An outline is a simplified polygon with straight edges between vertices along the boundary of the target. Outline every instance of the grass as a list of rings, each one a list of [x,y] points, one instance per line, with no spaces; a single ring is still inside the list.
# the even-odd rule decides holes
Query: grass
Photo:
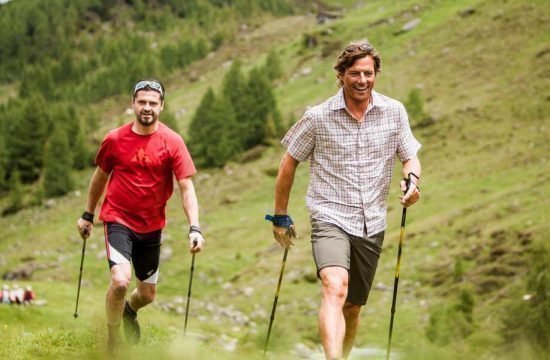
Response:
[[[293,17],[268,23],[185,71],[199,71],[203,79],[193,83],[180,73],[168,85],[170,110],[187,109],[178,122],[184,131],[201,97],[208,87],[219,88],[226,68],[223,64],[241,54],[247,54],[246,67],[251,67],[273,47],[281,55],[285,73],[276,90],[281,111],[292,123],[309,107],[336,93],[335,76],[331,68],[339,49],[351,39],[366,37],[381,49],[384,63],[376,89],[403,101],[413,87],[421,87],[426,111],[436,119],[433,125],[413,130],[423,145],[420,155],[423,164],[422,201],[408,212],[393,344],[400,359],[538,359],[544,356],[527,341],[519,341],[515,350],[505,347],[499,329],[504,300],[512,300],[522,292],[531,244],[544,242],[548,228],[548,199],[547,150],[549,101],[544,97],[549,84],[547,56],[549,6],[544,1],[422,1],[371,1],[358,8],[350,3],[343,18],[318,27],[312,17]],[[201,206],[201,221],[207,241],[205,252],[197,256],[189,323],[190,338],[182,340],[183,314],[161,309],[172,302],[185,306],[190,260],[185,241],[186,226],[177,194],[168,203],[164,249],[171,248],[174,254],[162,262],[157,303],[140,312],[146,342],[135,348],[126,349],[123,357],[260,359],[282,256],[262,215],[272,210],[274,178],[272,174],[284,149],[273,145],[256,161],[244,164],[232,163],[223,169],[201,170],[195,180]],[[98,225],[87,245],[79,319],[73,319],[81,246],[75,230],[76,217],[80,214],[86,196],[71,194],[49,208],[27,209],[14,216],[0,218],[0,269],[7,272],[25,262],[44,266],[35,269],[32,280],[18,282],[22,285],[32,284],[39,298],[48,300],[44,307],[0,307],[0,354],[12,358],[104,358],[104,294],[108,279],[101,229]],[[270,344],[269,359],[296,357],[292,350],[299,342],[314,352],[319,350],[316,314],[319,301],[319,287],[310,253],[308,216],[304,201],[308,178],[307,164],[301,164],[298,170],[289,206],[300,236],[290,253]],[[389,197],[388,229],[373,292],[362,314],[362,323],[357,346],[385,349],[391,302],[392,287],[401,212],[397,199],[398,166]],[[434,309],[455,302],[464,287],[474,289],[474,334],[445,345],[432,344],[424,335]],[[101,131],[118,123],[123,107],[110,101]],[[416,29],[396,37],[393,33],[414,16],[422,20]],[[319,47],[307,50],[303,45],[304,32],[321,38]],[[90,170],[78,174],[80,191],[85,192]],[[462,18],[458,12],[471,6],[475,14]],[[528,244],[519,245],[521,236],[529,238]],[[300,72],[306,67],[312,68],[308,76]],[[382,18],[389,21],[369,26]]]

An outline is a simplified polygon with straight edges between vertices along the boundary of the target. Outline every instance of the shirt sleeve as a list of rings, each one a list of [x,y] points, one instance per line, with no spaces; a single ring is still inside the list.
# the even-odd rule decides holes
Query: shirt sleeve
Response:
[[[400,110],[400,119],[402,123],[400,131],[398,145],[397,150],[397,154],[401,162],[404,162],[416,156],[418,151],[422,146],[412,133],[409,122],[407,113],[403,105],[400,105],[399,112]]]
[[[300,162],[308,160],[313,151],[315,143],[315,130],[313,117],[307,111],[302,118],[295,124],[291,128],[287,133],[281,142],[287,149],[290,156]]]
[[[173,171],[177,181],[186,178],[195,174],[197,172],[190,154],[183,140],[180,136],[177,136],[174,142],[174,146],[175,150],[172,155],[172,161]]]
[[[104,172],[108,174],[112,171],[114,164],[113,160],[114,158],[112,151],[114,146],[112,146],[113,142],[112,133],[107,133],[103,140],[102,144],[101,144],[95,159],[95,164],[101,168]]]

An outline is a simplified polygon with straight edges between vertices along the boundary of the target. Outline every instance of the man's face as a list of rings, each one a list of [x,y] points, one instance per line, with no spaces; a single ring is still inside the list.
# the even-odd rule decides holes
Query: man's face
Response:
[[[163,110],[163,102],[161,99],[160,93],[154,90],[139,90],[136,94],[133,103],[133,108],[136,116],[136,120],[143,126],[149,126],[154,124],[158,120],[160,112]]]
[[[369,56],[368,56],[355,60],[355,63],[342,74],[337,75],[342,82],[344,94],[346,101],[350,101],[358,104],[361,103],[368,102],[371,96],[371,92],[374,87],[376,77],[374,60]]]

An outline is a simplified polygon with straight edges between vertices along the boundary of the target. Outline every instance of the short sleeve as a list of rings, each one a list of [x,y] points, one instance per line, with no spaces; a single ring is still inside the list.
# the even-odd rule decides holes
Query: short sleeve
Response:
[[[113,151],[113,141],[112,132],[108,132],[104,138],[96,156],[95,160],[95,164],[101,168],[105,173],[110,174],[114,166],[113,160],[114,158],[112,151]]]
[[[308,160],[313,151],[315,143],[315,134],[314,119],[310,113],[306,112],[302,118],[295,124],[291,128],[287,133],[281,142],[287,149],[290,156],[300,162]]]
[[[173,146],[174,150],[172,154],[172,161],[173,171],[175,176],[177,180],[183,179],[193,175],[197,172],[190,154],[183,140],[180,136],[176,136],[173,142]]]
[[[401,126],[397,150],[397,154],[401,162],[404,162],[416,156],[418,151],[422,146],[412,133],[408,119],[408,116],[404,107],[400,104],[400,116]]]

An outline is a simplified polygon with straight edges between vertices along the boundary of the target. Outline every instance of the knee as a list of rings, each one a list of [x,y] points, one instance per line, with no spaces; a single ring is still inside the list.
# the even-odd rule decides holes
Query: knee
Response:
[[[113,294],[118,297],[124,297],[129,287],[129,283],[130,283],[129,279],[128,279],[124,277],[112,277],[110,287]]]
[[[344,299],[347,295],[348,281],[347,276],[343,276],[340,274],[325,274],[327,275],[321,276],[323,287],[324,294],[328,295],[326,296],[336,297],[340,299]]]

